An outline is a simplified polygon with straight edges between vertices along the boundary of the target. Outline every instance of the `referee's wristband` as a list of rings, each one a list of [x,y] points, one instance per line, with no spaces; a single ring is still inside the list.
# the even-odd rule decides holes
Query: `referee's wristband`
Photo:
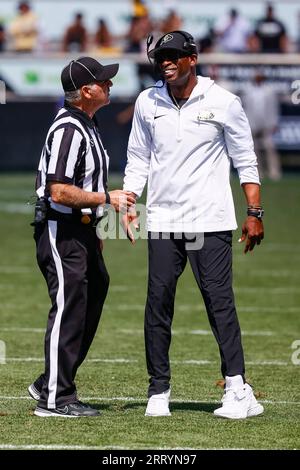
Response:
[[[106,205],[110,205],[111,201],[110,197],[109,192],[105,192],[106,200],[105,198],[105,203]]]

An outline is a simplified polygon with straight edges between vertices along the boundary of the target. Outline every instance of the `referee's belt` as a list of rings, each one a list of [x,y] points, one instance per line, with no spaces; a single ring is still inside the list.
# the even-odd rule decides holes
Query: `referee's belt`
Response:
[[[76,223],[76,224],[80,223],[87,226],[91,226],[95,227],[101,220],[104,217],[97,217],[93,214],[83,214],[79,211],[75,213],[70,214],[64,213],[59,212],[51,208],[49,208],[47,212],[47,219],[50,220],[62,221],[70,223]]]

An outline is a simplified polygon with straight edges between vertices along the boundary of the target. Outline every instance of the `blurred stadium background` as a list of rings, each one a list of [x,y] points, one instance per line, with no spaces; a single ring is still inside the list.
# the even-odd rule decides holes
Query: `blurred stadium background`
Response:
[[[148,1],[118,0],[32,0],[27,6],[14,0],[0,0],[0,244],[1,248],[0,279],[0,393],[1,449],[30,448],[94,448],[100,449],[203,448],[292,449],[300,447],[300,411],[299,342],[300,286],[299,213],[300,189],[300,6],[297,0],[273,1],[273,17],[264,22],[267,4],[260,0],[248,2],[233,0],[154,0]],[[102,322],[88,359],[79,372],[78,385],[83,398],[90,400],[104,412],[101,420],[85,422],[38,421],[32,414],[34,404],[26,395],[27,386],[42,368],[43,335],[49,303],[44,285],[36,265],[31,226],[32,210],[26,203],[34,193],[34,174],[48,127],[62,102],[60,71],[72,58],[91,54],[103,63],[120,62],[120,72],[114,80],[110,106],[99,111],[100,130],[111,159],[110,188],[121,186],[134,101],[139,91],[154,82],[155,77],[146,56],[145,42],[148,32],[153,31],[155,37],[174,29],[191,31],[199,45],[199,73],[213,77],[244,100],[258,72],[272,93],[275,117],[266,112],[265,120],[273,122],[272,138],[280,158],[280,171],[263,181],[266,239],[253,255],[242,256],[241,246],[234,245],[236,298],[244,339],[249,380],[258,385],[267,412],[262,418],[241,423],[216,421],[211,414],[222,393],[214,384],[220,377],[217,351],[191,271],[187,269],[179,283],[171,355],[173,366],[173,414],[171,420],[144,420],[147,382],[143,343],[143,308],[146,292],[147,255],[145,240],[131,247],[126,240],[106,241],[105,256],[111,278],[111,287]],[[244,205],[237,179],[233,174],[233,181],[239,226],[244,218]],[[234,20],[236,26],[228,39],[228,17]]]

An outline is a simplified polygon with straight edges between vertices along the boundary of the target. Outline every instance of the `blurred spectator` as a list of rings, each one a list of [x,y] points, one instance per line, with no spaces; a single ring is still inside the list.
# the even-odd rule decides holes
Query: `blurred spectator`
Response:
[[[199,53],[208,53],[213,52],[215,44],[216,39],[216,35],[214,29],[210,27],[206,35],[199,39],[198,44],[198,49]]]
[[[251,50],[264,53],[282,53],[287,52],[288,48],[288,41],[285,27],[282,22],[275,18],[273,6],[269,4],[266,10],[266,16],[257,22],[255,31],[251,39]]]
[[[147,16],[149,13],[147,6],[145,5],[143,0],[133,0],[133,17],[140,17]]]
[[[175,10],[170,10],[166,18],[162,21],[160,29],[161,33],[163,34],[167,33],[171,31],[181,30],[182,28],[182,21],[181,17],[177,14]]]
[[[125,50],[125,52],[137,53],[141,52],[145,50],[146,40],[147,36],[152,30],[152,24],[148,14],[142,16],[136,16],[132,17],[132,18],[128,34],[127,35],[128,44]]]
[[[273,140],[273,135],[276,131],[278,127],[279,117],[279,103],[278,96],[272,88],[265,81],[265,77],[262,71],[257,70],[252,85],[251,83],[242,96],[245,111],[249,121],[253,136],[255,148],[258,160],[258,165],[260,177],[266,176],[275,181],[279,180],[282,175],[280,157],[276,150]]]
[[[297,18],[297,24],[298,32],[296,40],[296,51],[299,52],[300,52],[300,11],[298,11]]]
[[[225,52],[239,53],[246,52],[248,48],[248,39],[251,33],[251,29],[250,24],[247,20],[240,15],[236,9],[231,9],[229,13],[225,17],[221,17],[216,23],[214,28],[216,34],[218,38],[218,44],[220,49]]]
[[[75,17],[75,21],[68,27],[65,33],[63,41],[63,51],[68,52],[82,52],[86,50],[87,40],[87,31],[83,23],[83,17],[82,13],[77,13]]]
[[[104,48],[108,48],[112,47],[112,36],[109,30],[106,22],[104,19],[100,18],[98,22],[98,28],[95,34],[95,45],[98,47]]]
[[[8,31],[10,35],[12,42],[12,49],[17,52],[30,52],[34,50],[37,46],[38,32],[38,20],[36,14],[32,11],[30,6],[28,2],[20,2],[18,6],[18,12],[16,17],[12,21],[9,27]]]
[[[207,66],[206,73],[205,75],[209,76],[215,83],[224,88],[232,93],[236,94],[237,90],[235,83],[231,80],[229,80],[221,76],[220,70],[220,66],[216,64],[212,64]]]
[[[0,52],[3,52],[5,48],[5,40],[6,42],[5,30],[4,26],[0,21]]]

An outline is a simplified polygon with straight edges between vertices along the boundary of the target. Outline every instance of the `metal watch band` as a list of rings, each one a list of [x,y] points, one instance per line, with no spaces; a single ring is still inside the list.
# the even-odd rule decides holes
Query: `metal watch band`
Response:
[[[106,197],[105,203],[108,205],[110,205],[111,202],[109,193],[107,192],[105,193]]]

